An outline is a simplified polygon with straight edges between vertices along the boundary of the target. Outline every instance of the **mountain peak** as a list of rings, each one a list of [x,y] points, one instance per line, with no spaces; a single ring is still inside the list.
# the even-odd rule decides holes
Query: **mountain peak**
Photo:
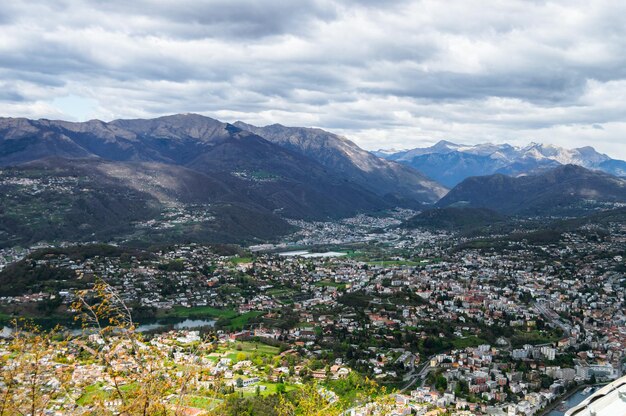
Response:
[[[443,140],[430,147],[418,148],[390,154],[385,152],[375,152],[376,155],[408,165],[424,173],[428,176],[447,186],[453,186],[468,177],[500,173],[516,176],[524,174],[535,173],[561,165],[572,164],[603,171],[618,176],[626,176],[626,162],[612,159],[608,156],[598,152],[591,146],[582,147],[577,149],[568,149],[552,144],[536,142],[531,142],[524,146],[519,147],[508,144],[498,144],[488,143],[472,145],[460,145]]]
[[[552,170],[552,172],[557,173],[561,173],[565,175],[578,175],[593,171],[591,171],[579,165],[573,164],[563,164],[565,165],[558,166]]]
[[[378,195],[388,198],[407,197],[434,202],[447,191],[444,187],[425,177],[420,173],[410,168],[394,162],[379,158],[373,153],[362,149],[346,138],[319,128],[293,127],[288,127],[278,124],[274,124],[263,127],[259,127],[236,121],[237,126],[260,136],[271,142],[306,156],[316,161],[330,170],[339,172],[354,182]]]
[[[153,120],[172,121],[185,121],[206,122],[216,122],[223,123],[219,121],[210,117],[195,113],[179,113],[177,114],[161,116]]]
[[[459,145],[449,141],[443,140],[441,140],[435,144],[431,147],[431,149],[444,150],[454,150],[459,148],[463,145]]]
[[[461,146],[457,144],[446,140],[440,140],[433,146],[447,146],[456,147]]]
[[[392,148],[388,149],[380,148],[380,149],[370,152],[377,156],[386,155],[390,155],[402,152],[405,152],[409,150],[407,149],[398,149]]]
[[[605,173],[587,169],[579,165],[565,164],[543,172],[516,177],[504,176],[498,174],[467,178],[453,189],[436,204],[441,207],[457,206],[461,205],[476,208],[488,208],[507,215],[558,215],[569,216],[596,209],[606,203],[626,203],[626,195],[623,190],[626,185],[626,180],[613,177]]]

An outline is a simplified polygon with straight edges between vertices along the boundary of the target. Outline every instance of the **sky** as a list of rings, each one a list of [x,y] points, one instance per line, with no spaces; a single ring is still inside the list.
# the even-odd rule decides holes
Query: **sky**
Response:
[[[521,145],[534,141],[572,148],[590,145],[616,158],[626,159],[626,1],[447,0],[418,1],[400,0],[300,0],[10,0],[0,7],[0,116],[76,120],[150,117],[191,111],[229,122],[239,120],[258,125],[278,123],[294,126],[318,127],[342,134],[366,149],[423,147],[444,139],[460,143],[506,142]]]

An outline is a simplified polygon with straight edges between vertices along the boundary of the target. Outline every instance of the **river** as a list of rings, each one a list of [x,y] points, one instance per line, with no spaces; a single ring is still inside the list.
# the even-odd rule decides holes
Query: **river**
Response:
[[[585,390],[580,390],[565,400],[565,404],[559,404],[556,408],[549,412],[546,416],[563,416],[565,413],[565,411],[577,405],[592,394],[598,389],[594,388],[592,391],[585,394],[583,391]]]
[[[173,329],[178,330],[193,329],[203,327],[213,327],[217,321],[213,320],[199,319],[178,319],[170,318],[165,320],[159,320],[143,322],[138,324],[137,329],[138,332],[143,332],[165,330]],[[12,332],[12,328],[5,326],[0,329],[0,338],[7,338]],[[78,335],[82,333],[82,329],[72,329],[71,332],[74,335]]]
[[[331,251],[325,252],[316,252],[312,253],[308,251],[304,250],[300,250],[296,251],[291,251],[278,253],[278,255],[284,257],[288,257],[299,256],[305,258],[322,258],[339,257],[346,256],[348,253]]]

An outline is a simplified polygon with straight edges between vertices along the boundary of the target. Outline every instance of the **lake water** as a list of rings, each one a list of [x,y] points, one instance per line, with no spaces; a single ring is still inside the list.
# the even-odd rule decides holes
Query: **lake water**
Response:
[[[140,323],[137,327],[137,332],[157,331],[161,329],[173,329],[178,330],[193,329],[203,327],[214,327],[216,320],[194,319],[175,320],[169,319],[167,320],[161,320],[153,322],[148,322]],[[12,332],[12,328],[5,326],[0,331],[0,338],[7,338]],[[78,335],[82,333],[82,329],[73,329],[71,331],[73,335]]]
[[[280,256],[289,257],[293,256],[297,256],[310,253],[308,252],[310,251],[297,250],[299,251],[295,251],[281,252],[277,254]]]
[[[306,258],[316,258],[335,257],[339,257],[346,256],[348,253],[339,252],[335,252],[331,251],[319,253],[315,252],[316,253],[311,253],[308,251],[302,250],[297,251],[293,251],[277,253],[281,256],[285,257],[300,256]]]
[[[564,409],[567,409],[564,411],[558,409],[562,407],[560,405],[549,413],[548,412],[547,416],[563,416],[565,413],[565,411],[579,404],[580,403],[596,391],[594,388],[592,391],[586,394],[582,392],[584,390],[579,391],[573,395],[568,398],[563,406]]]
[[[157,330],[161,328],[166,328],[170,326],[176,330],[191,329],[203,327],[214,327],[216,320],[192,319],[186,319],[177,323],[165,322],[160,322],[148,323],[140,324],[137,329],[139,332],[143,332]]]

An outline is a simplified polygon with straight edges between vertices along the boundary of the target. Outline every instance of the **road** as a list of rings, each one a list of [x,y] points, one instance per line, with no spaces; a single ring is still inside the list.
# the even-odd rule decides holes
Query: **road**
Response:
[[[423,362],[420,370],[416,374],[414,369],[404,377],[409,382],[398,392],[403,393],[412,387],[419,380],[421,386],[430,372],[430,360],[436,356],[432,356]]]
[[[553,325],[557,326],[562,329],[565,335],[569,336],[571,331],[571,326],[563,322],[558,314],[551,310],[548,306],[542,303],[538,302],[534,304],[534,308],[537,313],[547,318]]]

